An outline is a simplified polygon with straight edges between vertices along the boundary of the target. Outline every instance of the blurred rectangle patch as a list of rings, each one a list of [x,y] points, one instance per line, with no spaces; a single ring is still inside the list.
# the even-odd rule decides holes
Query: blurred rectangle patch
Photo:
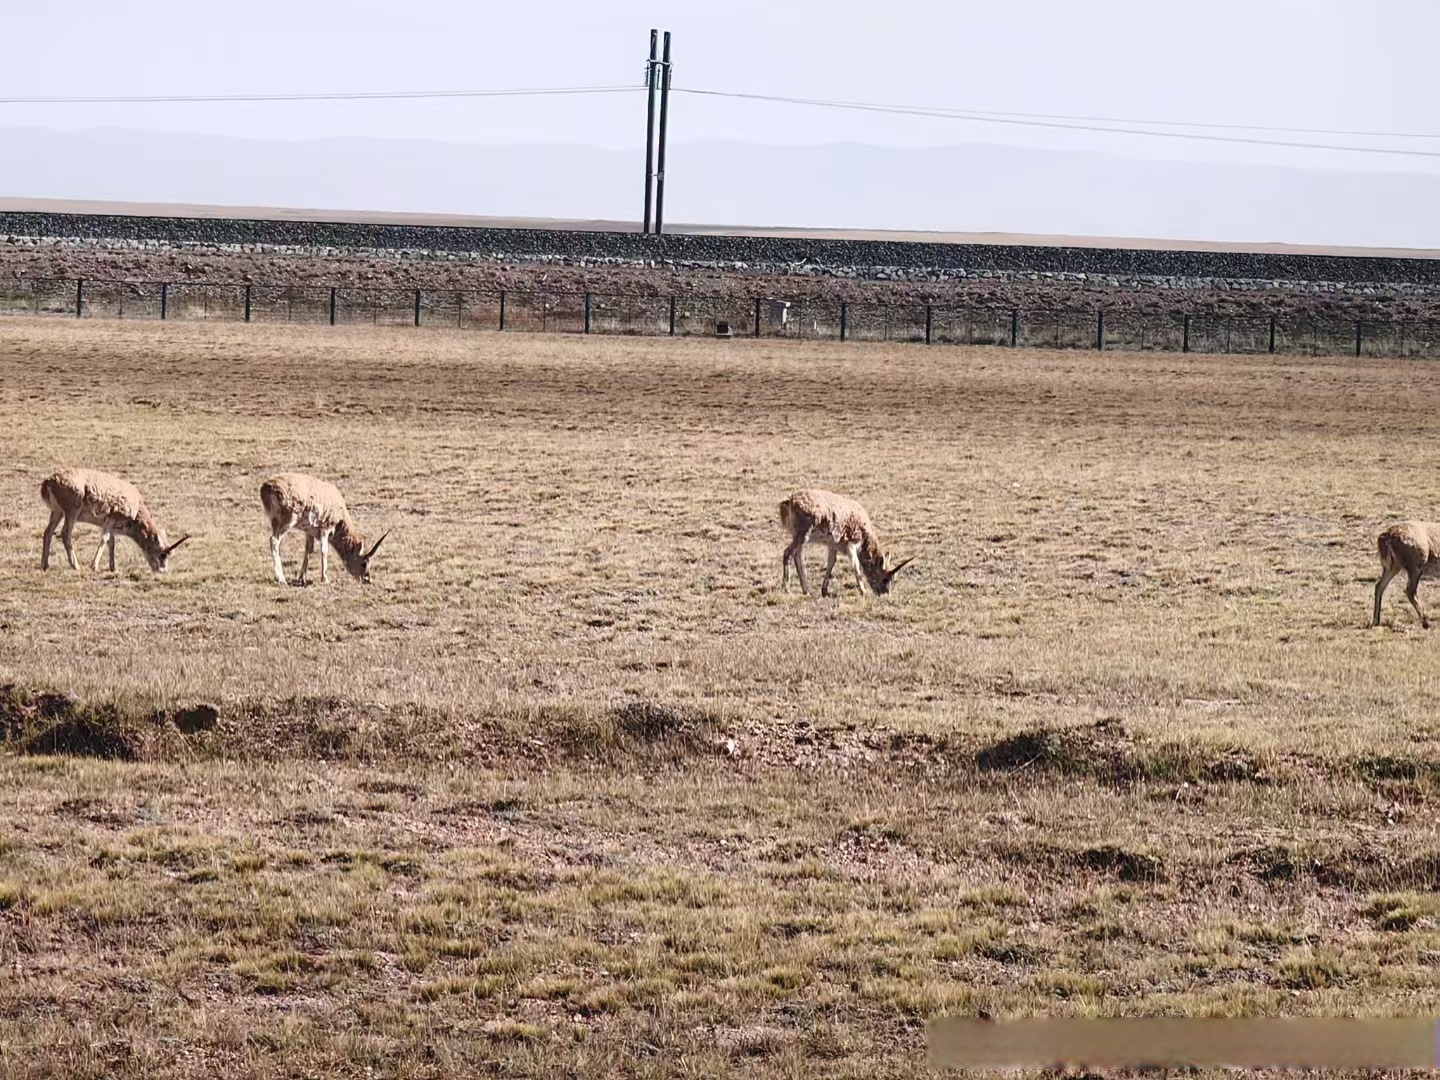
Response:
[[[1440,1068],[1437,1058],[1440,1023],[1436,1018],[1192,1018],[1170,1017],[1128,1018],[1031,1018],[1006,1021],[967,1017],[934,1019],[927,1027],[930,1066],[938,1068],[1001,1069],[1081,1067],[1090,1069],[1210,1067],[1233,1068],[1405,1069],[1430,1070]]]

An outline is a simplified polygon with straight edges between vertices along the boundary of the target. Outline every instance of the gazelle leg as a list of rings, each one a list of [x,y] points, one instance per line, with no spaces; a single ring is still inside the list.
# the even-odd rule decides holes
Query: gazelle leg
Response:
[[[328,572],[328,533],[322,533],[319,538],[319,542],[321,569],[321,579],[322,583],[329,583]]]
[[[847,549],[849,560],[856,579],[857,588],[863,595],[867,590],[860,563],[858,556],[858,547],[854,545],[850,545]]]
[[[793,559],[799,581],[803,592],[806,596],[810,595],[807,572],[805,567],[804,556],[805,541],[802,540],[794,546]]]
[[[821,591],[821,597],[828,597],[837,558],[837,551],[835,547],[831,546],[828,550],[828,555],[825,575],[822,582]]]
[[[116,539],[113,531],[109,536],[109,540],[108,544],[109,550],[109,570],[111,573],[115,572]]]
[[[59,524],[63,519],[63,512],[53,509],[49,522],[44,532],[42,547],[42,562],[41,567],[42,571],[48,570],[52,540],[54,534]]]
[[[782,559],[782,593],[788,590],[788,581],[792,563],[796,566],[801,578],[802,586],[804,585],[804,579],[800,561],[804,543],[803,539],[795,539],[785,548]]]
[[[1428,619],[1424,614],[1417,600],[1418,589],[1421,579],[1421,574],[1417,573],[1409,576],[1407,583],[1406,596],[1419,617],[1423,628],[1427,629],[1431,626]]]
[[[73,569],[78,571],[80,568],[73,549],[73,531],[76,521],[72,518],[67,518],[62,528],[61,537],[69,563]]]
[[[1382,573],[1375,586],[1374,603],[1374,614],[1372,626],[1379,626],[1381,621],[1381,602],[1386,588],[1398,571],[1387,567],[1382,569]]]
[[[287,584],[283,571],[281,555],[281,541],[288,529],[272,530],[270,544],[273,562],[274,575],[278,583],[282,585]]]
[[[303,585],[308,584],[308,562],[314,550],[314,538],[307,534],[304,554],[297,583]]]
[[[110,538],[110,534],[106,531],[102,529],[99,545],[92,561],[92,571],[99,572],[101,560]],[[113,571],[113,562],[111,568]]]

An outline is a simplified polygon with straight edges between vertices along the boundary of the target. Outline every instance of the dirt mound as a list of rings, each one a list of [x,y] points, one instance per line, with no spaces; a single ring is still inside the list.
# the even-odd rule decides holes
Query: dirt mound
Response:
[[[1281,845],[1263,845],[1235,852],[1226,862],[1264,881],[1291,883],[1309,879],[1322,886],[1360,893],[1398,891],[1434,892],[1440,886],[1440,851],[1426,851],[1405,855],[1372,846],[1345,846],[1332,848],[1322,845],[1304,848]]]
[[[1133,739],[1123,725],[1111,720],[1103,720],[1087,728],[1035,729],[1004,738],[980,750],[975,757],[976,767],[983,772],[1019,773],[1026,770],[1116,780],[1134,779],[1143,772],[1135,751]]]
[[[205,703],[154,712],[146,715],[111,701],[85,702],[63,693],[45,690],[35,691],[13,684],[0,685],[0,744],[9,745],[24,754],[87,757],[125,761],[144,760],[167,754],[162,745],[169,739],[211,730],[219,722],[219,707]]]
[[[168,714],[170,719],[180,731],[186,734],[195,734],[213,729],[217,725],[220,713],[218,707],[203,703],[194,706],[177,709]]]
[[[1049,874],[1074,874],[1087,871],[1131,883],[1162,883],[1168,879],[1165,863],[1159,856],[1146,852],[1132,851],[1111,844],[1085,848],[1072,848],[1053,845],[1042,841],[1026,842],[1002,841],[991,846],[991,851],[1005,862],[1025,868],[1042,870]]]
[[[587,760],[617,756],[657,757],[672,759],[716,752],[717,732],[724,722],[712,713],[697,708],[642,700],[627,702],[599,713],[583,709],[572,714],[559,733],[559,744],[567,756]]]
[[[31,693],[11,683],[0,688],[0,729],[4,742],[14,745],[21,753],[45,755],[56,754],[133,761],[139,756],[141,740],[140,735],[113,704],[86,705],[67,695],[50,692]]]
[[[1235,747],[1181,742],[1150,742],[1132,735],[1123,723],[1111,717],[1086,727],[1034,729],[1013,735],[981,748],[974,758],[980,772],[1024,773],[1029,772],[1084,778],[1101,783],[1130,784],[1142,782],[1274,784],[1278,779],[1335,770],[1293,755],[1268,759]]]
[[[1127,851],[1111,844],[1080,851],[1076,861],[1079,865],[1089,869],[1114,875],[1123,881],[1132,882],[1165,881],[1164,863],[1157,857],[1146,853]]]

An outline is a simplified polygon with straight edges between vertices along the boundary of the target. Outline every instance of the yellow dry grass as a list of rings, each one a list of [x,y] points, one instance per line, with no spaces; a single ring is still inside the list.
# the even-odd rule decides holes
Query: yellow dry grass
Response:
[[[1416,1012],[1434,1003],[1439,953],[1435,649],[1393,585],[1383,629],[1368,628],[1378,528],[1440,506],[1430,415],[1440,373],[1421,363],[508,336],[427,331],[0,321],[0,674],[10,749],[0,759],[0,1071],[17,1075],[441,1075],[507,1069],[506,1075],[921,1075],[923,1019],[941,1012]],[[122,541],[118,575],[89,572],[97,530],[76,530],[82,570],[39,572],[40,478],[62,463],[107,468],[136,481],[171,534],[195,534],[160,578]],[[829,602],[780,595],[778,500],[811,483],[858,497],[895,555],[918,555],[886,599],[860,599],[846,574]],[[337,482],[366,533],[394,530],[372,569],[376,584],[280,588],[271,579],[258,483],[279,469],[309,470]],[[209,731],[179,731],[200,701],[219,714]],[[58,744],[136,761],[44,753]]]

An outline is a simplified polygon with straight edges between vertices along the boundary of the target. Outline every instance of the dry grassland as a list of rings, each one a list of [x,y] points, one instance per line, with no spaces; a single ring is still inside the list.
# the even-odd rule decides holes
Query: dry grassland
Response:
[[[1427,1013],[1440,994],[1440,757],[1436,648],[1392,585],[1382,629],[1368,628],[1377,529],[1400,516],[1440,516],[1440,447],[1430,429],[1440,370],[1424,364],[557,337],[16,320],[0,322],[0,763],[0,1074],[11,1076],[377,1075],[922,1076],[924,1020],[955,1013]],[[89,572],[98,530],[76,530],[82,571],[39,571],[42,476],[61,463],[105,467],[137,481],[171,535],[195,534],[160,578],[121,540],[119,574]],[[376,584],[281,589],[271,579],[258,483],[278,469],[310,470],[337,481],[366,533],[394,529],[372,570]],[[780,595],[779,499],[810,483],[861,499],[895,556],[918,555],[887,598],[858,599],[847,574],[831,601]]]

